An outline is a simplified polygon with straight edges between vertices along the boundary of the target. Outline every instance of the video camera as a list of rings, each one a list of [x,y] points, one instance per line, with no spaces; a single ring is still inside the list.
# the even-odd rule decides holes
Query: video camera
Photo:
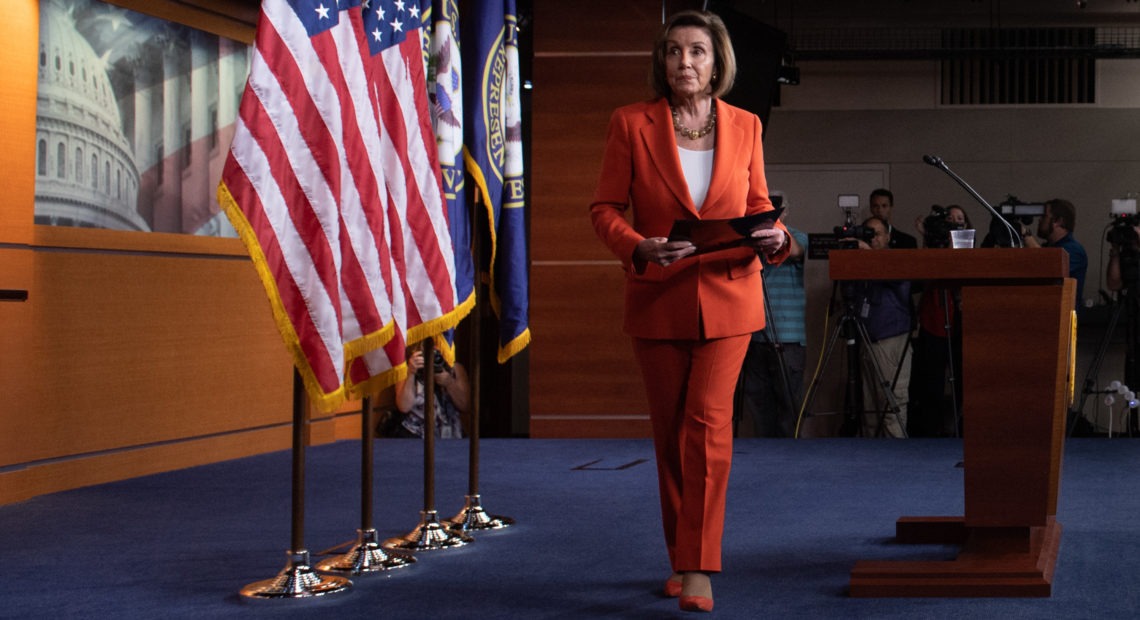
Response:
[[[1132,248],[1140,242],[1134,227],[1140,224],[1140,214],[1137,214],[1137,202],[1135,198],[1113,199],[1110,214],[1110,227],[1105,239],[1111,244],[1125,248]]]
[[[874,236],[874,230],[855,223],[855,214],[859,207],[859,194],[840,194],[837,201],[838,207],[844,214],[844,224],[833,228],[832,233],[809,233],[808,259],[827,259],[831,250],[836,249],[847,249],[857,247],[857,240],[862,240],[868,244]]]
[[[962,225],[949,221],[949,209],[938,205],[932,205],[931,212],[923,221],[924,247],[929,248],[947,248],[951,247],[950,231],[964,229]]]
[[[1016,228],[1021,224],[1029,225],[1034,217],[1044,215],[1045,211],[1045,202],[1035,203],[1020,202],[1014,195],[1007,195],[1006,200],[998,205],[998,209],[1004,219]]]
[[[1045,202],[1022,202],[1012,195],[1007,195],[1006,199],[995,208],[1002,216],[1000,220],[995,217],[991,218],[988,237],[994,247],[1020,247],[1020,241],[1016,242],[1011,238],[1011,233],[1005,223],[1012,227],[1015,235],[1022,225],[1029,225],[1035,217],[1043,216],[1045,212]]]
[[[857,241],[861,240],[869,245],[875,236],[875,229],[861,225],[845,225],[832,228],[836,238],[837,246],[844,249],[857,247]]]

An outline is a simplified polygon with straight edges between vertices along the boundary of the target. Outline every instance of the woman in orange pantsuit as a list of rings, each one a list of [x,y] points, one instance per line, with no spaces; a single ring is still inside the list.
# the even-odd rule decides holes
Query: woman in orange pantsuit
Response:
[[[716,99],[731,89],[737,65],[724,23],[712,13],[685,10],[667,20],[655,42],[650,82],[657,98],[616,109],[609,126],[601,175],[590,212],[598,236],[619,257],[626,272],[624,328],[631,337],[647,390],[656,452],[665,539],[673,572],[664,585],[667,596],[679,596],[681,609],[709,612],[713,604],[709,574],[720,571],[725,499],[732,449],[732,402],[736,381],[752,333],[764,328],[760,251],[775,265],[790,252],[784,225],[772,221],[752,231],[748,246],[691,256],[697,249],[688,242],[666,240],[675,219],[726,219],[772,210],[764,174],[760,121],[755,115]]]

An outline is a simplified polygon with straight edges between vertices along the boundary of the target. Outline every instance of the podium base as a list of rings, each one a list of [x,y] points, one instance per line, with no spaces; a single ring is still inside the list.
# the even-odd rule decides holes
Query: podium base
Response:
[[[277,577],[250,584],[241,589],[240,593],[244,600],[253,601],[311,599],[345,593],[350,590],[352,583],[346,578],[317,574],[309,564],[309,552],[305,550],[287,552],[289,563]]]
[[[321,561],[317,565],[318,571],[352,575],[373,574],[408,566],[416,561],[413,556],[399,552],[387,552],[377,543],[377,531],[371,528],[366,530],[357,530],[358,535],[356,543],[350,551],[342,555],[329,558]]]
[[[966,527],[962,518],[902,518],[897,524],[898,543],[942,544],[953,543],[964,545],[955,561],[858,561],[851,572],[850,591],[851,597],[1049,597],[1060,543],[1061,527],[1051,516],[1044,527],[1015,527],[1007,528]]]
[[[512,518],[498,515],[489,515],[481,505],[481,495],[466,495],[465,507],[454,517],[445,522],[453,530],[464,532],[482,530],[500,529],[508,527],[515,523]]]

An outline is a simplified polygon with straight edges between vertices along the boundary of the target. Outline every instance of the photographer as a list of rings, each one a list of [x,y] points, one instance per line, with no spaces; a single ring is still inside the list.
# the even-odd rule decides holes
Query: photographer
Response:
[[[869,350],[864,352],[888,381],[895,377],[892,392],[899,409],[897,413],[888,411],[883,415],[874,398],[882,389],[871,372],[862,374],[865,406],[862,423],[862,436],[867,437],[905,438],[910,367],[906,365],[899,365],[909,346],[911,318],[910,307],[910,281],[856,281],[845,287],[844,294],[857,312],[871,342]],[[858,239],[856,246],[863,250],[885,250],[889,248],[890,233],[885,222],[872,216],[863,223],[864,228],[875,230],[870,243]]]
[[[936,282],[925,282],[918,305],[918,334],[914,342],[908,410],[908,435],[914,437],[955,436],[957,411],[948,415],[944,410],[948,367],[953,374],[956,403],[961,403],[961,338],[958,305],[961,289]],[[924,220],[916,220],[916,226],[923,235],[925,248],[950,248],[950,231],[971,228],[970,220],[963,208],[957,205],[950,205],[944,208],[934,204],[931,214]],[[950,369],[951,357],[954,363]]]
[[[1127,289],[1135,293],[1140,277],[1140,267],[1137,262],[1140,258],[1140,224],[1134,224],[1129,220],[1120,225],[1114,226],[1107,238],[1111,246],[1109,254],[1109,261],[1106,272],[1105,285],[1110,291],[1119,291]]]
[[[965,210],[960,205],[950,205],[944,208],[938,205],[932,205],[932,213],[924,218],[920,217],[915,219],[915,227],[924,240],[923,248],[943,248],[950,247],[950,231],[957,230],[972,229],[973,227]]]
[[[1021,234],[1027,248],[1052,247],[1060,247],[1069,254],[1069,276],[1075,279],[1077,284],[1076,299],[1076,307],[1079,313],[1082,306],[1083,290],[1088,264],[1087,252],[1075,239],[1072,234],[1075,229],[1075,207],[1070,201],[1059,199],[1054,199],[1044,203],[1045,207],[1044,213],[1039,220],[1035,238],[1027,225],[1021,224]],[[1044,243],[1039,243],[1036,237],[1044,239]]]
[[[467,414],[470,402],[468,377],[461,363],[449,367],[437,350],[434,357],[435,368],[435,398],[435,436],[441,438],[463,438],[462,417]],[[422,351],[418,347],[410,349],[411,353],[407,360],[408,375],[395,384],[396,406],[401,416],[400,422],[392,434],[398,437],[423,437],[424,427],[425,393],[424,371],[425,363]]]

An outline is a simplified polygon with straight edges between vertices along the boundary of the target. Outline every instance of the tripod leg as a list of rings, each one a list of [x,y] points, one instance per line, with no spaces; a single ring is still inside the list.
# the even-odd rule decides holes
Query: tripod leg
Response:
[[[787,413],[796,411],[796,405],[791,385],[791,381],[784,356],[784,345],[779,333],[771,306],[769,293],[766,282],[762,278],[763,301],[768,319],[767,332],[768,338],[773,347],[776,358],[783,402],[783,407],[777,407],[773,425],[776,430],[775,435],[779,436],[784,435],[785,420]]]
[[[1101,365],[1118,323],[1122,308],[1128,302],[1119,298],[1114,306],[1104,333],[1098,345],[1096,353],[1086,373],[1081,396],[1076,407],[1069,410],[1069,421],[1068,436],[1072,436],[1079,420],[1083,413],[1085,405],[1090,394],[1095,393],[1096,378],[1099,374]],[[1133,345],[1129,341],[1126,346],[1131,349]],[[1126,356],[1126,372],[1128,366]]]
[[[875,346],[871,341],[865,327],[861,323],[857,323],[858,334],[867,353],[864,359],[864,365],[870,370],[875,386],[882,394],[886,402],[887,406],[878,411],[877,426],[874,436],[882,436],[889,431],[886,424],[888,414],[893,414],[897,430],[890,429],[890,436],[902,438],[906,438],[905,415],[895,395],[895,387],[882,371],[880,363],[888,360],[879,360],[879,353],[886,353],[890,350],[885,348],[895,343],[891,342],[886,345]],[[905,356],[906,349],[909,345],[909,334],[903,334],[893,338],[902,344],[903,350],[897,355],[901,358]]]
[[[1134,390],[1140,389],[1140,369],[1137,365],[1136,339],[1140,333],[1140,313],[1138,307],[1140,300],[1136,297],[1135,288],[1127,288],[1123,293],[1126,317],[1126,342],[1124,375],[1129,386]],[[1129,435],[1134,437],[1134,431],[1139,430],[1140,420],[1136,417],[1140,413],[1135,407],[1129,410]]]
[[[805,395],[803,410],[806,414],[810,415],[812,405],[823,378],[826,367],[830,360],[836,344],[842,334],[843,326],[843,320],[842,317],[825,346],[823,355],[817,371]]]
[[[954,333],[950,312],[951,297],[948,290],[943,289],[944,328],[947,338],[947,368],[950,391],[953,420],[953,436],[958,437],[961,423],[961,405],[958,398],[957,374],[955,370],[954,339]]]

